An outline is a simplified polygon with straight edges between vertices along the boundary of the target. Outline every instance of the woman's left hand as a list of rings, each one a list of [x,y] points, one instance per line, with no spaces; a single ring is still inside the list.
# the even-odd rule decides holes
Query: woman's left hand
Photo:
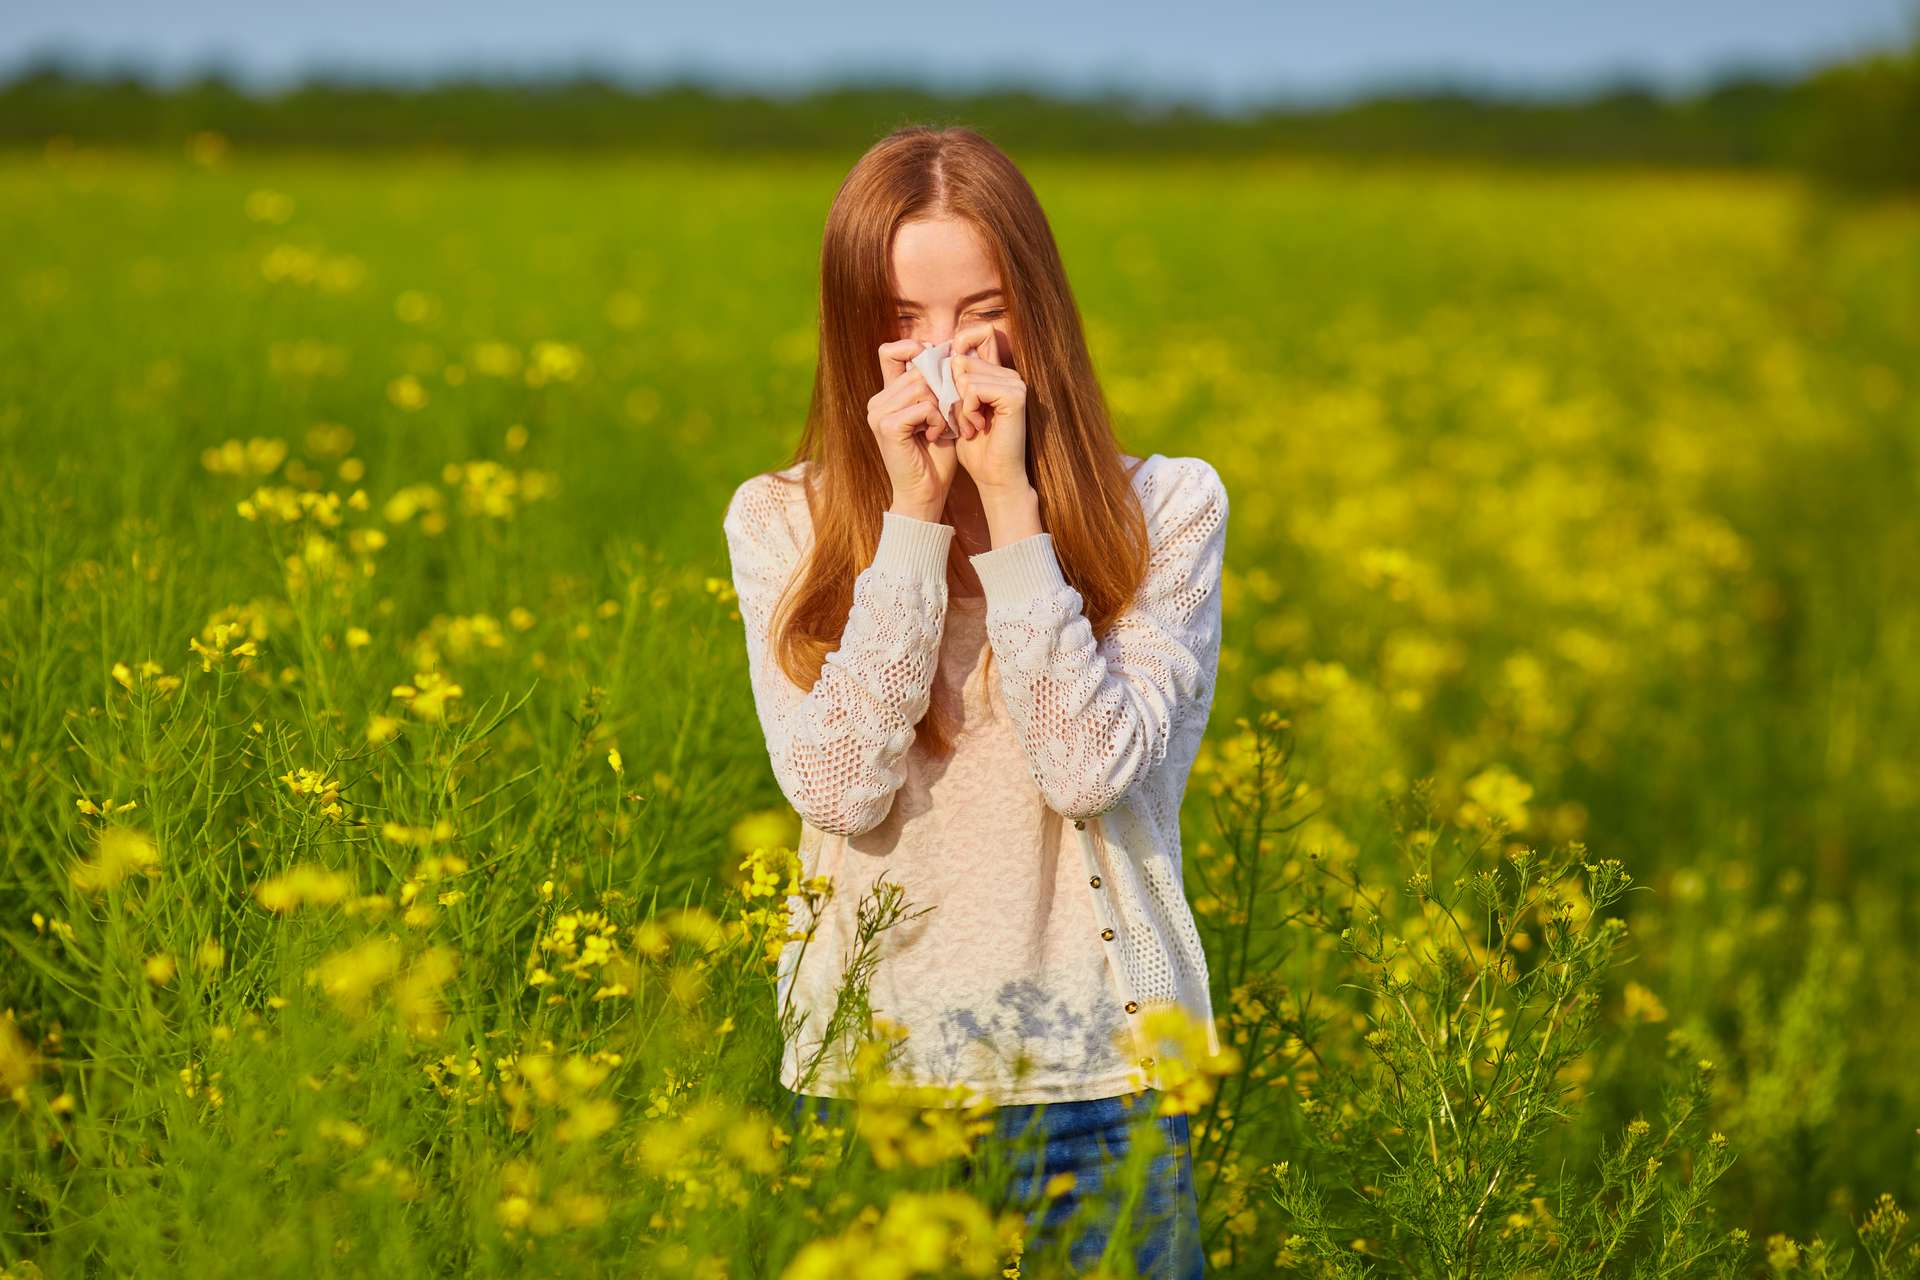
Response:
[[[982,492],[997,488],[1015,489],[1030,483],[1026,465],[1026,384],[1019,374],[1001,363],[999,334],[991,323],[981,323],[955,333],[949,353],[954,383],[961,398],[954,404],[956,458]]]

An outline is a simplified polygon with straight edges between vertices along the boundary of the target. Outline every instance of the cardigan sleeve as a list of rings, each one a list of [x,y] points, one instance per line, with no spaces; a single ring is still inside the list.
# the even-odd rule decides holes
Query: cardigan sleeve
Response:
[[[743,626],[753,695],[776,781],[793,808],[817,829],[855,836],[881,823],[903,778],[897,766],[915,738],[915,725],[927,709],[937,665],[948,595],[946,564],[953,526],[886,512],[873,561],[855,578],[850,609],[837,649],[827,654],[812,689],[801,690],[781,669],[772,650],[771,625],[776,604],[801,558],[783,498],[770,487],[780,481],[764,474],[750,478],[733,493],[723,523]]]
[[[1002,695],[1036,782],[1052,809],[1071,818],[1094,817],[1117,805],[1134,785],[1164,759],[1177,723],[1191,708],[1209,703],[1217,671],[1221,628],[1221,580],[1228,509],[1226,490],[1214,467],[1201,458],[1165,461],[1153,477],[1146,503],[1150,546],[1149,567],[1135,599],[1115,621],[1106,638],[1097,641],[1083,610],[1083,597],[1064,578],[1048,531],[969,557],[985,588],[988,638],[1001,665]]]

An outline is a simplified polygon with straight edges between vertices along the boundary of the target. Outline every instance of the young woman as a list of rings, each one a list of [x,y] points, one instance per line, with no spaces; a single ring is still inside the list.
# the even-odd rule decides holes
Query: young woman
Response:
[[[1201,1264],[1186,1115],[1160,1115],[1161,1084],[1143,1019],[1160,1004],[1199,1019],[1216,1051],[1206,960],[1182,886],[1178,810],[1214,695],[1227,498],[1216,469],[1199,457],[1124,454],[1114,437],[1052,231],[1028,182],[1004,154],[973,130],[905,127],[871,147],[844,180],[825,223],[818,359],[810,416],[789,465],[742,482],[724,519],[756,706],[777,781],[801,817],[804,872],[830,876],[834,893],[816,914],[798,896],[776,983],[787,1040],[779,1079],[800,1107],[854,1095],[845,979],[862,970],[867,1010],[905,1033],[887,1074],[910,1083],[963,1086],[993,1101],[999,1136],[1042,1131],[1041,1168],[1023,1166],[1022,1192],[1064,1170],[1076,1183],[1047,1213],[1043,1234],[1099,1189],[1122,1154],[1135,1109],[1151,1108],[1166,1150],[1151,1164],[1141,1274],[1199,1276]],[[937,352],[944,342],[956,400],[942,413]],[[1106,1240],[1096,1229],[1074,1246],[1076,1262],[1097,1257]],[[901,891],[914,914],[879,922]]]

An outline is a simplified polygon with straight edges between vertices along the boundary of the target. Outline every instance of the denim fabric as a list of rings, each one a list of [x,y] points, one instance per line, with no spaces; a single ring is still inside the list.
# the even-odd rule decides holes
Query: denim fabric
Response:
[[[1042,1259],[1067,1232],[1068,1220],[1077,1219],[1067,1261],[1077,1272],[1091,1270],[1106,1249],[1124,1198],[1117,1171],[1128,1150],[1130,1120],[1143,1110],[1151,1113],[1160,1100],[1156,1090],[1099,1099],[1001,1106],[994,1111],[995,1129],[977,1143],[975,1157],[963,1161],[963,1177],[982,1191],[990,1184],[1004,1189],[984,1196],[995,1210],[1019,1205],[1026,1217],[1022,1274],[1033,1278],[1049,1274]],[[1192,1168],[1188,1116],[1152,1116],[1146,1123],[1158,1131],[1162,1146],[1148,1163],[1142,1191],[1130,1211],[1136,1274],[1161,1280],[1195,1280],[1205,1275]],[[793,1120],[798,1121],[808,1104],[823,1122],[847,1114],[852,1104],[842,1099],[790,1093]],[[1048,1179],[1062,1172],[1073,1172],[1075,1186],[1043,1205],[1037,1201]]]

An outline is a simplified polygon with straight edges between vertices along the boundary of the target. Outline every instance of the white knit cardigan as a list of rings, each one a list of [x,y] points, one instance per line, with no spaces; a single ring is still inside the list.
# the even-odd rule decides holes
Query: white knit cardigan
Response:
[[[1209,1052],[1219,1053],[1206,960],[1182,884],[1179,809],[1214,697],[1221,630],[1221,581],[1228,503],[1221,477],[1205,459],[1153,454],[1133,469],[1132,486],[1147,520],[1151,558],[1141,589],[1099,641],[1083,613],[1083,596],[1065,580],[1048,531],[968,557],[985,591],[985,624],[1007,708],[1037,788],[1076,834],[1119,1001],[1128,1015],[1147,1088],[1162,1085],[1141,1020],[1155,1002],[1174,1002],[1203,1023]],[[885,511],[873,561],[855,579],[848,622],[810,691],[796,686],[778,666],[770,646],[773,610],[813,541],[802,463],[751,477],[735,489],[723,522],[745,635],[752,689],[775,778],[806,827],[844,837],[870,830],[884,818],[904,777],[897,768],[930,701],[948,602],[947,561],[954,527]],[[790,976],[793,956],[783,956],[779,971]]]

